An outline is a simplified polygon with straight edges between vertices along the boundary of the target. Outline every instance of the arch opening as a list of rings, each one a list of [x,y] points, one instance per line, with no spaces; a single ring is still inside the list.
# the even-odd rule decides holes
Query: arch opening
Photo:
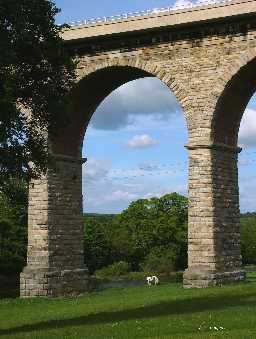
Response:
[[[256,65],[256,57],[240,69],[228,82],[217,103],[213,118],[212,125],[211,140],[212,138],[213,143],[222,144],[235,147],[237,146],[239,129],[242,117],[246,107],[249,101],[255,92],[256,90],[256,79],[255,75]]]
[[[124,67],[109,67],[96,71],[80,80],[77,84],[72,94],[72,112],[71,114],[72,120],[68,129],[60,132],[58,138],[54,142],[53,149],[54,153],[75,156],[80,156],[81,152],[82,143],[85,131],[93,114],[101,102],[114,90],[125,83],[136,79],[154,76],[142,70],[134,67],[122,66]],[[69,136],[69,141],[66,137],[67,133]]]
[[[93,114],[84,138],[83,156],[89,159],[83,167],[83,182],[84,212],[103,214],[118,214],[128,207],[131,202],[141,199],[148,199],[162,196],[175,191],[182,195],[187,195],[187,152],[184,146],[187,142],[187,132],[186,123],[179,104],[171,90],[157,78],[145,77],[128,82],[111,93],[99,106]],[[123,114],[127,119],[119,119]],[[119,122],[112,123],[115,118]],[[108,115],[112,122],[107,121]],[[113,113],[114,109],[118,113]]]
[[[217,103],[212,122],[212,140],[214,144],[223,144],[234,148],[239,147],[243,151],[239,154],[238,161],[238,180],[240,191],[240,208],[243,213],[253,211],[253,207],[252,200],[247,197],[248,187],[245,183],[254,179],[251,172],[247,170],[253,163],[254,148],[256,144],[256,130],[255,126],[256,116],[256,78],[255,74],[256,70],[256,57],[254,57],[239,69],[231,78],[226,85]]]
[[[248,104],[242,117],[239,131],[238,140],[238,144],[242,149],[241,153],[239,154],[238,165],[239,180],[240,202],[240,209],[242,214],[247,213],[252,213],[256,212],[256,208],[254,195],[256,187],[255,165],[256,143],[256,94],[254,94]]]
[[[72,94],[71,120],[68,127],[59,132],[57,136],[51,141],[52,153],[78,157],[81,155],[82,142],[86,129],[93,114],[102,101],[112,92],[119,87],[131,81],[148,77],[155,77],[164,82],[176,96],[176,92],[179,100],[185,94],[176,81],[174,85],[174,81],[172,77],[165,72],[154,67],[154,71],[148,71],[147,69],[151,67],[117,66],[114,65],[97,69],[79,80]],[[68,140],[66,137],[68,134]]]

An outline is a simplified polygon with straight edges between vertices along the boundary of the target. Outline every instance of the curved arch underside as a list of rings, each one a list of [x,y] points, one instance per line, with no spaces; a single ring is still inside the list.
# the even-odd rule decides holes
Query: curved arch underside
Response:
[[[256,91],[256,57],[241,68],[231,79],[227,84],[217,103],[211,132],[213,143],[219,143],[231,146],[237,146],[239,128],[242,117],[248,103],[250,99]]]

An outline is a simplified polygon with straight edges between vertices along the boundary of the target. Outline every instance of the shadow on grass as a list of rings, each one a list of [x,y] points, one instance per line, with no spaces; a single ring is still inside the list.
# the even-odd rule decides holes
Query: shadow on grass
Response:
[[[152,318],[161,316],[191,314],[199,312],[216,311],[232,307],[244,306],[248,307],[252,305],[252,297],[255,297],[255,293],[247,292],[244,295],[234,294],[226,296],[225,295],[202,297],[194,297],[181,300],[176,300],[163,302],[142,307],[133,308],[119,311],[101,312],[95,314],[91,314],[74,318],[57,320],[57,319],[34,323],[34,324],[19,326],[15,328],[0,330],[0,336],[5,336],[13,334],[26,333],[36,331],[44,331],[53,329],[57,329],[69,327],[76,327],[86,325],[97,325],[125,321]]]

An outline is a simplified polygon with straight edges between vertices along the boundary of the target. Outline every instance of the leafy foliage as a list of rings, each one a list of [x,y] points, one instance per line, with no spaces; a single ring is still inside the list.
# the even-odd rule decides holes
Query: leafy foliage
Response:
[[[126,270],[122,268],[123,262],[130,271],[141,270],[145,272],[156,272],[169,275],[172,271],[182,270],[186,267],[187,255],[187,198],[181,196],[176,193],[172,193],[159,198],[139,200],[131,203],[129,207],[119,215],[106,215],[88,214],[84,215],[85,233],[85,261],[91,273],[103,269],[103,275]],[[27,187],[26,182],[12,179],[5,187],[5,191],[0,194],[0,270],[7,269],[18,272],[25,265],[27,240]],[[246,215],[241,217],[241,240],[243,260],[245,264],[256,264],[256,219],[254,215]]]
[[[68,122],[69,93],[73,85],[75,74],[75,64],[65,50],[60,34],[62,27],[55,24],[54,16],[59,12],[51,0],[0,0],[0,39],[1,43],[0,64],[0,179],[0,189],[9,178],[14,177],[22,178],[34,175],[46,168],[48,144],[44,134],[46,130],[51,135],[64,124]],[[34,167],[30,167],[30,161],[34,163]]]
[[[256,264],[256,216],[252,214],[251,216],[245,215],[245,216],[241,218],[241,247],[243,262],[245,264]]]
[[[160,198],[142,199],[131,203],[129,207],[120,214],[113,217],[109,224],[103,219],[101,221],[97,218],[90,222],[87,217],[85,224],[86,244],[86,262],[92,272],[96,269],[111,265],[116,262],[124,261],[128,263],[132,270],[139,270],[144,265],[152,266],[157,254],[159,264],[160,260],[167,270],[182,269],[186,266],[187,254],[187,211],[188,199],[176,193],[171,193]]]
[[[85,261],[88,268],[91,273],[100,268],[108,265],[113,262],[112,259],[112,251],[110,233],[113,217],[112,215],[105,215],[89,214],[84,215],[85,231]]]
[[[5,191],[0,194],[0,266],[2,272],[17,272],[21,271],[26,262],[27,242],[27,185],[21,181],[12,179],[5,186]]]
[[[95,274],[98,278],[115,277],[119,277],[124,275],[128,273],[130,269],[130,265],[126,262],[124,261],[120,261],[115,263],[114,263],[106,267],[104,267],[100,270],[96,270],[95,273]]]
[[[140,264],[149,253],[153,250],[166,251],[164,250],[173,251],[175,258],[175,262],[174,266],[181,266],[186,265],[187,223],[187,215],[188,199],[176,193],[164,195],[160,198],[142,199],[131,203],[129,207],[115,219],[116,229],[114,233],[113,239],[115,239],[115,235],[119,235],[120,240],[123,228],[126,232],[125,237],[127,245],[130,250],[130,258],[126,258],[130,262],[133,269],[138,269]],[[119,253],[120,248],[123,244],[119,241]]]
[[[159,247],[160,248],[154,248],[146,257],[142,263],[141,266],[144,272],[150,272],[151,276],[154,272],[163,273],[167,273],[175,271],[175,267],[176,253],[172,250],[167,249],[163,249]]]

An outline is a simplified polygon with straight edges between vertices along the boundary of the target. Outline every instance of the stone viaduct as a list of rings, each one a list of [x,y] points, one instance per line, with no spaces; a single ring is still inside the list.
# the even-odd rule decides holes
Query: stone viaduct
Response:
[[[144,77],[156,77],[165,83],[176,96],[186,117],[189,139],[186,146],[189,157],[189,196],[188,267],[184,274],[184,287],[205,287],[241,280],[245,277],[241,265],[239,218],[239,197],[237,163],[239,149],[237,143],[240,121],[247,104],[256,89],[256,0],[234,0],[182,10],[157,12],[137,17],[126,17],[110,22],[96,22],[72,27],[63,33],[67,48],[78,59],[76,87],[72,94],[72,122],[50,142],[51,151],[55,158],[55,166],[50,168],[44,178],[31,182],[29,196],[28,250],[27,265],[21,275],[21,297],[78,295],[88,289],[88,272],[84,264],[81,171],[82,165],[81,150],[83,138],[91,116],[104,98],[121,85],[129,81]]]

